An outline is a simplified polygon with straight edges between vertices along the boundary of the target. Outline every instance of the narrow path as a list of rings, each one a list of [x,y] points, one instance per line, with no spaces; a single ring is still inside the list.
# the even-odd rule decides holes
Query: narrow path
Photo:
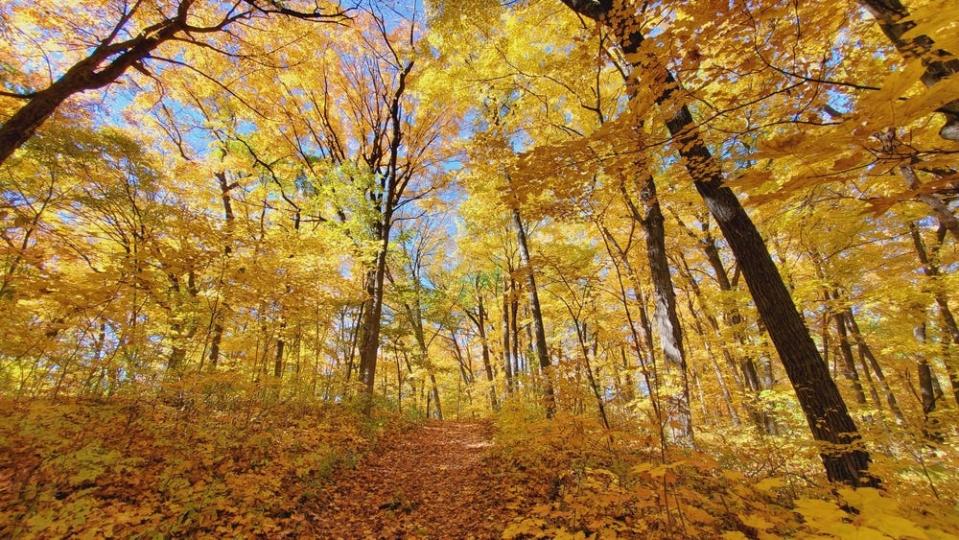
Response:
[[[457,538],[497,538],[510,519],[506,506],[512,492],[504,479],[486,459],[491,433],[490,426],[481,423],[433,422],[386,439],[354,470],[343,470],[336,481],[322,494],[310,515],[311,528],[322,538]]]

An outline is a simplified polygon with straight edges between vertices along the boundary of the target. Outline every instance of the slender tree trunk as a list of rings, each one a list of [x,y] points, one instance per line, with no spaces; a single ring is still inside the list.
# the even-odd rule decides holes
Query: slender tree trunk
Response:
[[[469,373],[466,363],[463,358],[462,352],[456,336],[455,329],[451,329],[450,336],[451,341],[454,347],[454,353],[459,365],[462,379],[466,388],[468,394],[473,381],[472,378],[472,373]]]
[[[487,337],[486,330],[486,313],[483,301],[482,296],[477,291],[478,309],[477,319],[476,322],[481,342],[482,354],[482,358],[487,379],[490,386],[489,392],[492,410],[498,410],[498,403],[495,385],[495,380]]]
[[[508,280],[504,278],[503,288],[502,319],[503,364],[507,385],[507,393],[512,393],[513,389],[513,373],[511,351],[509,297]]]
[[[227,182],[226,172],[217,172],[216,176],[220,190],[222,204],[224,212],[224,259],[229,259],[233,250],[233,232],[235,219],[230,192],[233,187]],[[214,314],[214,320],[209,357],[211,369],[215,370],[218,365],[222,340],[224,332],[224,320],[230,308],[225,293],[221,293],[223,297]],[[224,285],[225,279],[220,278],[221,289]],[[224,274],[228,270],[224,269]]]
[[[840,311],[829,315],[834,323],[838,338],[838,347],[840,351],[843,365],[842,374],[851,384],[857,402],[862,405],[866,405],[866,398],[864,390],[860,380],[849,341],[844,321],[844,316]]]
[[[760,398],[761,391],[773,389],[770,376],[768,384],[760,377],[753,359],[749,355],[744,355],[738,360],[738,365],[733,371],[734,379],[739,390],[744,393],[747,388],[752,396],[746,396],[746,407],[757,426],[767,434],[772,435],[778,433],[778,427],[773,416],[763,408]],[[726,293],[733,291],[733,285],[722,261],[718,247],[708,228],[708,217],[702,220],[703,237],[699,238],[688,228],[677,213],[673,211],[674,216],[680,225],[702,248],[708,262],[712,268],[721,292]],[[745,348],[750,344],[743,330],[744,320],[738,309],[730,304],[724,299],[723,306],[723,320],[732,327],[734,336],[737,342]],[[694,291],[699,296],[702,309],[707,312],[707,319],[718,335],[720,327],[715,317],[709,314],[698,287],[694,285]],[[727,363],[733,365],[734,361],[728,347],[723,343],[722,351]],[[696,283],[687,267],[687,274],[691,283]]]
[[[910,232],[917,255],[922,265],[922,269],[930,284],[937,306],[944,331],[944,335],[942,339],[944,355],[944,361],[953,391],[955,401],[959,404],[959,370],[955,364],[956,349],[959,348],[959,328],[949,305],[948,298],[940,280],[941,275],[936,255],[944,237],[944,231],[941,227],[937,233],[938,244],[932,249],[932,257],[926,248],[919,230],[915,223],[910,223]]]
[[[586,340],[586,323],[580,324],[579,321],[573,320],[576,327],[577,335],[583,357],[586,370],[587,380],[596,400],[599,414],[604,426],[608,432],[611,428],[601,391],[592,369],[589,351]]]
[[[742,381],[734,375],[740,367],[734,361],[727,345],[723,343],[718,320],[711,312],[702,292],[701,288],[692,273],[684,255],[680,252],[679,257],[682,263],[682,269],[689,286],[700,305],[700,310],[716,338],[721,341],[721,349],[724,359],[734,376],[734,380],[740,393],[745,394],[745,388]],[[710,347],[698,314],[693,305],[692,298],[688,296],[687,305],[695,323],[697,331],[701,336],[712,364],[735,426],[740,424],[740,419],[736,410],[722,371]],[[746,408],[758,428],[768,432],[767,427],[770,421],[765,413],[760,411],[754,404],[747,401]],[[759,385],[754,365],[750,359],[746,358],[741,365],[744,370],[750,367],[756,386],[749,389],[757,393]],[[725,271],[720,263],[721,275],[725,276]]]
[[[657,197],[653,177],[647,175],[637,183],[642,205],[642,211],[633,203],[625,187],[621,186],[624,199],[634,219],[641,225],[646,237],[646,252],[653,289],[654,316],[662,350],[667,366],[677,379],[679,391],[667,397],[669,417],[678,440],[685,445],[691,445],[693,441],[693,430],[690,407],[689,386],[682,331],[677,312],[675,294],[666,255],[664,218]]]
[[[520,337],[518,320],[519,308],[519,294],[516,281],[512,278],[512,268],[510,274],[510,331],[512,338],[512,357],[514,361],[514,366],[513,373],[515,378],[520,373],[524,371],[520,354]]]
[[[935,379],[924,351],[920,351],[916,357],[919,388],[919,395],[923,416],[923,432],[925,437],[934,441],[941,441],[942,437],[937,420],[933,415],[935,411],[938,398],[935,387]],[[918,345],[923,348],[926,343],[926,323],[923,321],[914,328],[914,335]],[[925,317],[925,311],[923,310],[923,317]]]
[[[440,398],[438,387],[434,371],[431,368],[429,371],[429,376],[431,381],[432,389],[432,394],[436,409],[436,416],[438,420],[443,420],[443,415]]]
[[[281,380],[284,370],[284,361],[285,341],[282,337],[277,339],[274,361],[274,366],[273,375],[277,380]],[[286,323],[282,323],[280,331],[282,333]]]
[[[732,397],[721,368],[715,357],[712,348],[709,344],[709,339],[706,335],[698,314],[693,304],[691,297],[687,296],[687,307],[694,322],[694,328],[698,334],[704,346],[718,384],[720,388],[721,395],[731,418],[733,425],[738,426],[742,423],[736,409]]]
[[[184,344],[194,337],[197,331],[196,322],[191,320],[184,322],[177,320],[176,312],[170,312],[175,321],[171,326],[171,335],[172,345],[167,367],[168,371],[176,371],[182,368],[186,355],[187,350]],[[170,291],[174,299],[174,309],[183,309],[182,290],[180,278],[171,272],[168,276],[171,284]],[[189,270],[186,288],[186,292],[191,301],[195,301],[198,295],[195,271]]]
[[[354,369],[355,359],[359,341],[362,325],[365,320],[364,314],[369,302],[361,303],[357,308],[355,317],[353,319],[353,326],[349,329],[344,329],[348,341],[347,348],[344,352],[346,359],[346,368],[344,394],[349,392],[352,375]],[[345,325],[345,313],[341,320],[341,324]]]
[[[845,320],[856,344],[860,355],[864,361],[868,362],[876,376],[887,403],[899,422],[904,421],[904,415],[892,390],[879,363],[865,339],[857,323],[851,308],[847,308],[845,315]]]
[[[665,459],[667,441],[658,392],[658,381],[656,377],[654,356],[651,348],[647,349],[651,359],[651,367],[644,358],[642,343],[630,307],[626,286],[620,266],[616,261],[617,257],[633,283],[634,289],[641,310],[644,310],[641,291],[638,287],[637,279],[631,266],[626,252],[604,226],[599,224],[607,251],[614,260],[614,268],[620,293],[619,297],[626,317],[632,340],[633,348],[639,362],[640,369],[652,407],[656,422],[662,455]],[[644,330],[648,335],[648,328]],[[614,256],[613,247],[617,256]]]
[[[527,276],[527,285],[529,289],[530,304],[535,342],[535,347],[544,381],[545,389],[545,403],[547,417],[552,418],[555,413],[556,406],[551,374],[551,365],[545,337],[545,328],[542,316],[534,270],[531,261],[526,232],[518,209],[514,208],[512,212],[513,220],[516,229],[521,259]]]

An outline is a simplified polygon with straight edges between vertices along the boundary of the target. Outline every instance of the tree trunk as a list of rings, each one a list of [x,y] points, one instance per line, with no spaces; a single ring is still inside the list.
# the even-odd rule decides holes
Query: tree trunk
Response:
[[[623,196],[634,219],[641,225],[646,237],[646,254],[653,288],[654,316],[666,365],[677,378],[680,391],[667,397],[668,414],[677,438],[683,445],[691,445],[693,441],[693,431],[690,407],[689,387],[682,331],[677,312],[675,294],[666,255],[664,218],[657,198],[655,183],[652,176],[647,176],[637,183],[643,210],[639,209],[632,201],[625,187],[621,186]]]
[[[899,422],[904,421],[904,415],[892,390],[879,363],[861,332],[851,308],[847,308],[845,315],[845,320],[856,344],[860,355],[864,360],[868,362],[876,376],[887,403]]]
[[[273,376],[279,381],[282,377],[284,370],[284,362],[285,341],[282,337],[277,339],[274,362],[274,369]],[[285,327],[285,323],[281,325],[281,333]]]
[[[518,321],[519,305],[519,295],[516,282],[513,278],[511,269],[510,274],[510,331],[512,338],[512,356],[514,363],[513,373],[515,377],[525,370],[521,364],[520,349],[520,338]]]
[[[388,231],[384,231],[381,240],[381,247],[377,255],[374,269],[368,273],[367,280],[367,308],[364,312],[365,317],[361,326],[359,339],[360,375],[367,404],[367,412],[372,405],[372,399],[374,392],[375,375],[378,352],[383,302],[384,283],[386,270],[386,260],[388,245]]]
[[[523,266],[526,273],[533,327],[535,348],[545,385],[545,404],[547,417],[552,418],[555,413],[556,405],[550,370],[551,366],[546,342],[545,331],[534,273],[531,261],[526,232],[518,209],[514,208],[512,211],[513,221],[516,228],[520,254]]]
[[[941,227],[937,234],[939,243],[933,248],[931,257],[925,246],[918,228],[914,223],[909,223],[910,232],[917,255],[922,265],[923,273],[927,277],[935,299],[944,331],[942,339],[944,354],[944,361],[953,391],[955,401],[959,404],[959,371],[955,365],[955,360],[954,356],[959,345],[959,328],[949,305],[948,299],[940,281],[941,273],[935,256],[944,236],[944,231]]]
[[[859,447],[860,435],[833,380],[814,343],[802,321],[790,295],[761,237],[733,192],[722,184],[721,174],[717,168],[710,179],[695,182],[697,189],[706,201],[736,257],[761,318],[779,354],[815,439],[835,445],[836,451],[824,451],[820,454],[830,480],[857,486],[878,486],[879,480],[867,474],[870,460],[867,452]],[[707,161],[713,159],[699,137],[692,149]],[[692,122],[676,123],[679,132]]]
[[[589,351],[586,340],[586,323],[580,324],[578,320],[574,320],[578,339],[583,357],[586,370],[587,380],[596,400],[597,405],[600,418],[608,433],[611,428],[601,391],[592,369]]]
[[[220,190],[222,204],[224,212],[224,244],[223,249],[224,259],[229,259],[233,250],[233,232],[235,219],[230,192],[233,187],[227,182],[226,172],[217,172],[216,176]],[[209,357],[211,369],[215,370],[219,362],[222,339],[224,332],[224,320],[230,307],[224,293],[223,297],[214,314],[214,320]],[[219,286],[224,287],[225,280],[221,277]],[[226,268],[222,273],[226,274]]]
[[[507,385],[507,393],[513,392],[513,375],[511,351],[510,326],[509,299],[508,280],[504,279],[503,287],[502,318],[503,363]]]
[[[866,405],[866,398],[855,363],[852,351],[845,326],[844,317],[841,311],[828,315],[833,321],[838,337],[838,345],[843,364],[843,376],[849,381],[853,388],[854,394],[857,402],[862,405]]]
[[[497,411],[498,405],[495,384],[495,379],[490,354],[485,325],[486,325],[486,314],[482,296],[477,291],[478,307],[478,313],[476,322],[481,341],[482,354],[482,358],[487,379],[490,386],[489,392],[492,409]]]
[[[755,363],[751,357],[744,354],[732,370],[738,389],[744,393],[747,388],[752,395],[747,397],[746,406],[756,425],[767,434],[772,435],[778,433],[778,427],[772,415],[763,409],[759,396],[762,390],[772,390],[771,377],[767,385],[759,376]],[[733,290],[733,285],[722,261],[718,247],[708,228],[708,218],[704,217],[702,224],[703,237],[699,238],[686,226],[677,212],[673,211],[673,215],[682,228],[700,245],[713,271],[721,292],[728,293]],[[732,326],[734,336],[737,342],[744,347],[749,346],[749,340],[743,332],[744,320],[738,309],[724,300],[723,304],[723,319],[727,325]],[[719,331],[718,320],[709,313],[691,273],[687,268],[687,274],[696,294],[700,297],[701,308],[707,312],[707,320],[718,335]],[[722,351],[727,363],[735,364],[728,346],[723,343]]]
[[[908,38],[903,36],[910,30],[916,27],[916,22],[910,19],[910,11],[898,0],[860,0],[876,19],[882,31],[905,59],[920,58],[925,68],[921,80],[925,86],[930,87],[954,74],[959,73],[959,59],[948,51],[938,49],[932,39],[923,34]],[[959,100],[953,100],[937,110],[946,117],[946,123],[940,132],[940,136],[950,141],[959,141]]]
[[[704,346],[718,384],[720,388],[721,395],[729,413],[734,426],[739,426],[741,421],[732,399],[731,394],[724,375],[709,343],[709,339],[706,335],[698,313],[695,309],[691,296],[687,295],[687,307],[694,322],[694,328],[698,334]],[[693,276],[689,275],[687,279],[691,280]],[[761,428],[765,426],[760,425]]]
[[[127,69],[143,60],[160,44],[173,38],[186,24],[186,12],[174,19],[170,19],[154,26],[152,32],[142,34],[128,41],[125,49],[104,67],[99,66],[108,59],[111,52],[99,46],[87,57],[73,65],[57,80],[47,88],[36,93],[0,127],[0,165],[17,149],[24,144],[45,121],[69,98],[75,94],[104,87],[116,81]]]

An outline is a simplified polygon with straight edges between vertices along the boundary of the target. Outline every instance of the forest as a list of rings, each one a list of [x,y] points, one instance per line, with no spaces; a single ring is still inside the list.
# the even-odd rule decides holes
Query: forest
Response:
[[[495,538],[518,539],[717,538],[959,539],[959,322],[959,73],[959,2],[944,0],[4,0],[0,16],[0,538]]]

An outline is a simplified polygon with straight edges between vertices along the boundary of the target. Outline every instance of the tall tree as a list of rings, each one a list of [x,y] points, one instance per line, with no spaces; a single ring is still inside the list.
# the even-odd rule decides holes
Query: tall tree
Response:
[[[79,93],[103,88],[116,81],[132,67],[149,77],[157,77],[156,65],[186,65],[177,57],[177,51],[170,51],[173,55],[162,55],[157,52],[162,45],[172,43],[220,50],[221,45],[213,39],[232,36],[233,27],[253,25],[264,18],[277,15],[324,22],[340,22],[347,14],[331,5],[323,6],[310,2],[282,2],[275,0],[242,0],[237,2],[217,3],[193,0],[180,0],[169,5],[165,2],[139,0],[132,2],[110,2],[90,14],[100,28],[85,32],[83,36],[70,37],[80,45],[75,49],[89,52],[86,56],[75,59],[75,64],[62,66],[62,74],[54,75],[51,71],[49,85],[43,88],[24,87],[14,91],[5,90],[0,95],[21,100],[25,103],[0,125],[0,165],[40,127],[70,97]],[[97,38],[98,30],[102,30],[103,38]]]
[[[529,306],[532,319],[533,343],[543,378],[545,397],[545,404],[547,417],[551,417],[555,414],[556,406],[552,376],[552,365],[547,347],[545,327],[535,275],[535,271],[530,253],[527,232],[518,208],[512,208],[513,225],[515,228],[521,261],[523,266],[521,270],[525,275],[529,298]]]
[[[858,430],[809,333],[770,255],[763,239],[736,196],[724,183],[722,167],[707,146],[687,105],[683,104],[673,113],[666,124],[698,192],[702,196],[736,257],[756,305],[796,392],[814,438],[834,446],[837,450],[822,451],[821,455],[828,477],[832,480],[855,485],[878,485],[878,480],[867,472],[870,460],[868,453],[860,447]],[[674,76],[662,64],[643,65],[640,48],[645,38],[629,5],[613,1],[562,0],[566,5],[578,13],[610,27],[616,36],[626,58],[631,59],[634,77],[649,73],[662,89],[654,100],[667,107],[680,87]]]

